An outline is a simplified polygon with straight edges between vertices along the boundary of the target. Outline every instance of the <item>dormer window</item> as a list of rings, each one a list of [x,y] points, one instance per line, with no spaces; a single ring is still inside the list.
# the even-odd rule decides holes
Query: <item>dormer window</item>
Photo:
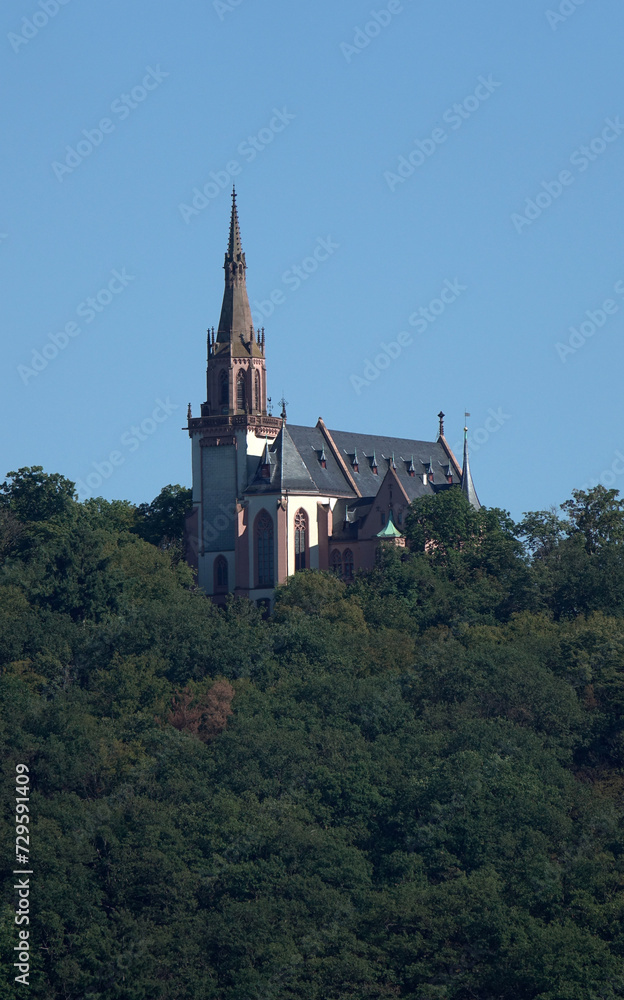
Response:
[[[269,447],[267,438],[263,452],[260,467],[260,476],[264,479],[269,480],[271,476],[271,467]]]

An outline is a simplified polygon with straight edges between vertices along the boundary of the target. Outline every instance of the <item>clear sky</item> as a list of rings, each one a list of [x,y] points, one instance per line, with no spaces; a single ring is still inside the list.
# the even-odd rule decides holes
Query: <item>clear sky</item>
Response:
[[[236,181],[249,293],[255,322],[266,327],[269,391],[275,401],[286,394],[289,421],[312,425],[320,415],[331,428],[433,440],[440,408],[446,413],[446,436],[458,448],[468,409],[474,479],[482,502],[513,513],[544,508],[599,480],[624,490],[623,352],[624,300],[624,73],[622,0],[525,0],[515,4],[491,0],[394,0],[294,3],[283,0],[88,0],[6,0],[0,12],[0,59],[3,84],[0,237],[3,313],[2,472],[32,464],[97,487],[94,495],[150,501],[166,483],[190,484],[190,441],[182,428],[189,400],[196,414],[205,396],[205,330],[219,321],[232,180]]]

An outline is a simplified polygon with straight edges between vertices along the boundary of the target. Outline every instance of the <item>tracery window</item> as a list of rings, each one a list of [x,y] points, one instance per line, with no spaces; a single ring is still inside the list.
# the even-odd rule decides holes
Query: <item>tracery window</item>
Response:
[[[295,571],[304,570],[307,565],[308,520],[307,514],[302,508],[296,512],[294,520],[295,542]]]
[[[258,514],[255,524],[256,557],[257,567],[257,581],[259,587],[273,586],[274,582],[274,535],[273,522],[269,514],[263,510]]]
[[[353,554],[351,550],[348,549],[343,552],[343,579],[348,582],[353,580],[354,576],[354,565]]]
[[[261,406],[261,398],[260,375],[256,370],[254,381],[255,395],[255,407],[256,411],[260,411],[262,407]]]
[[[331,553],[330,562],[330,568],[333,573],[341,579],[342,579],[343,568],[342,567],[342,556],[340,550],[335,550]]]
[[[229,396],[228,373],[225,369],[221,369],[219,376],[219,405],[227,405],[229,401],[228,396]]]
[[[214,585],[215,592],[228,591],[228,563],[226,558],[222,554],[216,558],[214,566]]]
[[[237,376],[237,409],[245,411],[246,409],[246,382],[245,373],[242,369]]]

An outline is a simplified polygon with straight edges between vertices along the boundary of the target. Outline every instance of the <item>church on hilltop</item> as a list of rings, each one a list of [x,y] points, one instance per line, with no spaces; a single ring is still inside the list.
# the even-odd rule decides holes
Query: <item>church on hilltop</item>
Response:
[[[186,520],[185,544],[187,560],[197,569],[199,587],[219,602],[230,592],[265,605],[270,604],[275,586],[294,573],[307,568],[331,571],[348,583],[358,571],[372,568],[380,544],[404,545],[404,522],[411,501],[453,487],[461,488],[473,506],[480,507],[469,468],[466,438],[461,468],[444,436],[444,414],[440,411],[438,440],[425,441],[330,430],[321,417],[313,427],[288,424],[284,400],[279,418],[268,411],[264,329],[254,330],[246,286],[246,263],[241,241],[235,191],[233,194],[228,247],[225,256],[225,287],[218,328],[207,332],[207,396],[197,417],[189,404],[187,429],[192,443],[193,506]]]

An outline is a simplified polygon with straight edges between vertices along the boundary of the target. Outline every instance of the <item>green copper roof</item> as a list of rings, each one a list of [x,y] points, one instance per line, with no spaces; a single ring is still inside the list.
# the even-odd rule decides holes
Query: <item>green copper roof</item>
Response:
[[[381,538],[396,538],[402,536],[402,532],[397,529],[393,521],[392,513],[390,513],[388,521],[384,528],[378,533],[376,537]]]

